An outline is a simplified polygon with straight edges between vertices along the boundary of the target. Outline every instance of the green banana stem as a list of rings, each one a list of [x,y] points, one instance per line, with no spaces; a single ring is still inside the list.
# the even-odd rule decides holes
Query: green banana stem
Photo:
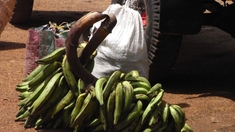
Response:
[[[85,84],[85,88],[88,89],[90,85],[92,85],[96,82],[97,78],[95,77],[88,71],[84,68],[80,60],[82,60],[80,58],[86,58],[84,59],[85,61],[87,56],[89,58],[90,56],[95,50],[98,46],[108,34],[112,30],[113,26],[114,25],[109,23],[115,18],[116,21],[116,18],[111,15],[110,16],[96,12],[90,12],[78,20],[73,26],[70,31],[66,40],[66,53],[68,61],[72,70],[78,78],[81,78],[84,82]],[[101,27],[102,28],[104,27],[104,30],[100,29],[99,32],[94,35],[96,37],[90,42],[86,45],[92,49],[87,48],[83,50],[86,50],[82,52],[82,56],[79,58],[77,57],[77,53],[78,41],[81,35],[87,28],[91,26],[96,22],[105,18],[106,18]],[[95,40],[98,39],[98,41]]]

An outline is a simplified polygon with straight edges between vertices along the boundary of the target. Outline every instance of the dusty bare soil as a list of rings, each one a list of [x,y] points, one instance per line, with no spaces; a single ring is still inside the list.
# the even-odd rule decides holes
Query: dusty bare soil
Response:
[[[203,27],[201,32],[196,35],[192,35],[184,36],[179,56],[173,71],[171,75],[163,81],[161,82],[165,91],[164,100],[170,103],[177,104],[181,106],[185,110],[187,118],[187,123],[197,132],[234,132],[235,130],[235,77],[235,39],[230,37],[230,35],[214,27]],[[1,35],[0,40],[0,113],[0,132],[34,132],[37,130],[31,129],[24,129],[22,123],[13,121],[18,110],[17,92],[15,91],[15,87],[23,79],[25,55],[25,45],[27,37],[27,29],[31,27],[37,27],[52,21],[59,23],[64,22],[62,21],[70,22],[78,19],[88,11],[103,11],[109,5],[110,1],[106,0],[101,1],[89,0],[79,1],[67,0],[63,1],[55,0],[35,0],[31,22],[21,25],[12,25],[9,23]],[[55,132],[64,131],[66,130],[41,130],[44,132]]]

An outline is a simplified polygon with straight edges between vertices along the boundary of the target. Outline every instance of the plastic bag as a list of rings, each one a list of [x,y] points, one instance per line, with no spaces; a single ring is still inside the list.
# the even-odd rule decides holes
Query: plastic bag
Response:
[[[148,78],[149,66],[148,62],[147,49],[146,41],[144,35],[144,31],[142,23],[142,18],[138,12],[130,8],[126,5],[122,6],[118,4],[112,4],[102,13],[108,14],[113,13],[117,19],[117,25],[113,28],[112,33],[109,34],[99,46],[97,49],[97,55],[95,58],[95,64],[92,73],[97,78],[110,75],[113,71],[117,70],[121,70],[123,72],[128,72],[132,70],[137,70],[141,76]],[[101,22],[101,21],[95,23],[91,29],[91,33],[100,26]]]
[[[47,55],[54,51],[56,49],[60,47],[64,47],[65,45],[65,41],[67,37],[67,35],[71,27],[74,22],[70,23],[65,22],[60,25],[57,26],[56,23],[51,23],[43,25],[39,27],[33,27],[28,29],[28,33],[26,45],[26,51],[25,64],[25,68],[24,72],[25,76],[26,76],[34,70],[38,65],[39,64],[35,63],[36,60],[42,58]]]

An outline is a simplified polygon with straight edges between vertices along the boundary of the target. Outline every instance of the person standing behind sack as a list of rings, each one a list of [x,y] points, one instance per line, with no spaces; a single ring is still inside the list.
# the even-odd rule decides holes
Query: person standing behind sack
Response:
[[[144,31],[142,23],[142,19],[138,11],[131,9],[128,4],[123,5],[117,4],[112,4],[102,13],[107,14],[111,14],[111,13],[115,15],[117,19],[117,25],[113,28],[112,33],[109,34],[97,48],[97,55],[95,58],[95,63],[94,68],[92,72],[93,75],[98,78],[103,76],[107,76],[114,72],[115,70],[119,70],[126,73],[132,70],[137,70],[141,76],[148,78],[149,70],[147,47],[146,41],[144,35]],[[98,21],[100,22],[95,23],[91,29],[91,38],[93,33],[98,29],[102,21]],[[127,1],[129,3],[131,2]]]

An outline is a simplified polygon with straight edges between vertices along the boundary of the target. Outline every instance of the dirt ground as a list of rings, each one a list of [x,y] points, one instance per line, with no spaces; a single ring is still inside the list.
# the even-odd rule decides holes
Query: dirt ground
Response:
[[[181,106],[185,110],[187,118],[187,123],[197,132],[235,132],[235,60],[235,39],[230,37],[230,35],[214,27],[203,27],[200,33],[196,35],[190,35],[184,36],[179,56],[175,66],[171,75],[163,81],[161,82],[165,91],[164,100],[170,103],[177,104]],[[104,11],[111,1],[106,0],[100,1],[90,0],[78,1],[70,0],[61,1],[57,0],[35,0],[32,16],[32,20],[28,23],[23,25],[12,25],[9,23],[1,35],[0,40],[0,106],[0,132],[34,132],[37,130],[31,129],[27,129],[25,130],[22,124],[14,121],[15,115],[18,110],[17,92],[15,91],[15,87],[23,79],[25,55],[25,45],[27,37],[27,29],[31,27],[37,27],[41,25],[46,24],[50,21],[58,23],[58,24],[64,21],[69,22],[76,20],[89,11]],[[43,130],[43,132],[55,132],[64,131],[66,130]]]

